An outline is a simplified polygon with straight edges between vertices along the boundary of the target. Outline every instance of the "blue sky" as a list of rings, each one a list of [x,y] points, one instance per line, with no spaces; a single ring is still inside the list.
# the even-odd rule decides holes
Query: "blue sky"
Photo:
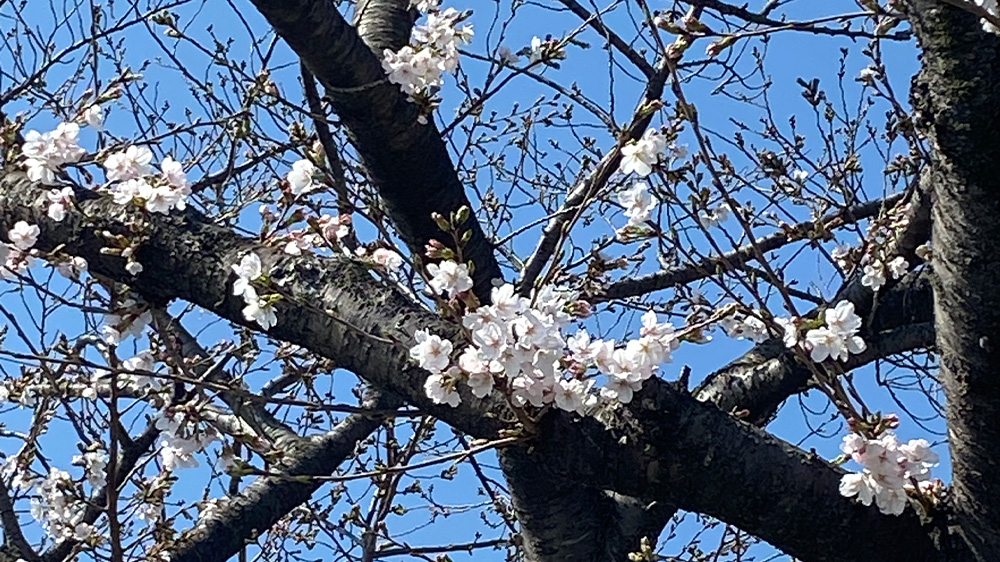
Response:
[[[862,98],[861,86],[852,80],[869,62],[860,54],[865,42],[782,31],[771,36],[766,46],[757,40],[740,43],[734,49],[767,48],[765,73],[752,75],[747,82],[751,88],[768,81],[774,84],[769,93],[775,121],[781,125],[794,115],[806,116],[809,108],[795,80],[818,78],[833,100],[838,98],[837,81],[842,46],[851,50],[845,64],[845,104],[853,108]],[[589,50],[571,46],[559,69],[546,69],[543,76],[566,85],[573,82],[622,122],[629,118],[641,91],[641,84],[620,75],[610,78],[600,38],[589,30],[579,36],[590,43]],[[246,1],[235,3],[259,44],[252,46],[241,24],[236,25],[232,7],[216,1],[182,9],[182,26],[191,21],[188,31],[211,47],[211,35],[223,41],[231,36],[233,57],[271,46],[264,23]],[[718,135],[711,140],[720,152],[733,132],[733,120],[755,126],[762,111],[713,91],[716,85],[708,81],[695,81],[685,86],[685,94],[697,104],[703,128]],[[470,541],[478,530],[488,537],[497,536],[480,522],[475,510],[453,510],[442,524],[421,526],[425,511],[403,518],[393,529],[416,528],[405,537],[413,545]],[[676,354],[674,363],[662,370],[667,378],[674,378],[683,364],[692,367],[693,383],[748,350],[749,344],[718,336],[709,346],[684,345]],[[581,24],[575,16],[528,5],[508,29],[504,43],[515,50],[529,43],[533,36],[560,36]],[[789,441],[813,448],[828,458],[835,457],[843,425],[835,420],[823,431],[834,438],[821,438],[804,425],[799,400],[793,398],[769,429]],[[182,123],[186,118],[184,103],[191,97],[177,71],[162,69],[156,62],[141,71],[155,92],[155,105],[170,104],[162,113]],[[883,42],[883,54],[895,92],[905,98],[910,77],[917,67],[915,45]],[[474,493],[479,484],[468,465],[462,465],[453,481],[435,483],[435,498],[442,504],[461,506],[484,501]],[[506,112],[515,104],[525,105],[551,90],[523,76],[491,100],[486,111]],[[777,10],[795,20],[859,11],[855,3],[843,0],[818,3],[799,0]],[[477,53],[496,45],[496,34],[488,31],[492,7],[487,3],[445,2],[445,6],[474,10],[470,21],[475,27],[477,37],[469,49]],[[273,59],[278,67],[273,76],[286,96],[298,100],[299,90],[293,56],[279,42]],[[803,261],[788,272],[817,287],[822,294],[830,295],[839,282],[823,264]],[[234,335],[228,326],[205,313],[191,314],[188,327],[207,345]],[[885,390],[877,385],[874,367],[857,371],[855,381],[873,407],[895,412],[896,408]],[[150,45],[144,32],[136,31],[124,34],[126,57],[137,70],[141,59],[160,53]],[[878,197],[885,189],[877,156],[865,151],[861,160],[867,171],[864,182],[867,197]],[[137,135],[137,124],[119,110],[112,109],[107,128],[122,138]],[[179,60],[199,60],[191,69],[197,76],[208,75],[212,67],[192,46],[181,46],[177,52]],[[448,79],[438,121],[449,123],[459,99],[452,79]],[[204,496],[197,477],[187,486],[183,472],[174,497],[192,500]],[[39,307],[38,302],[21,302],[17,294],[7,292],[0,300],[19,316]],[[540,226],[515,239],[514,247],[522,257],[532,251]],[[347,397],[356,380],[342,372],[329,383],[335,394]],[[607,20],[626,37],[634,36],[624,12],[632,5],[620,8]],[[4,422],[24,428],[28,411],[2,409]],[[465,59],[462,68],[473,84],[482,79],[483,64]],[[72,336],[86,330],[78,315],[68,315],[61,330]],[[814,392],[801,400],[801,408],[827,409],[825,398]],[[59,450],[59,432],[53,430],[53,458],[65,457],[59,464],[67,469],[71,450]],[[916,426],[905,422],[898,432],[902,438],[932,437]],[[52,115],[43,112],[28,124],[43,131],[54,122]],[[543,215],[538,209],[519,211],[517,225]],[[615,141],[597,128],[590,132],[605,149]],[[503,560],[503,553],[478,552],[475,560]],[[465,154],[460,166],[467,171],[476,164],[477,154]],[[574,143],[569,134],[550,133],[548,140]],[[271,375],[262,371],[247,381],[254,387]],[[424,475],[437,475],[447,464],[415,472]],[[96,141],[88,130],[81,143],[92,148]],[[919,399],[909,401],[917,413],[927,413]],[[482,455],[481,462],[488,467],[496,467],[491,455]],[[450,430],[440,425],[437,432],[441,440],[450,436]],[[373,229],[360,225],[361,238],[375,234]],[[349,493],[364,494],[361,484],[349,485]],[[62,33],[55,38],[57,45],[74,40]],[[263,122],[262,126],[279,132],[280,124]],[[885,110],[883,102],[871,110],[876,117]],[[9,454],[11,444],[0,439],[0,449]],[[251,226],[254,207],[242,215]],[[9,335],[5,345],[16,350],[19,346]],[[692,48],[692,55],[704,51],[703,41]],[[44,5],[38,2],[39,16],[45,21]],[[682,135],[680,142],[693,145],[691,137]],[[651,2],[653,8],[664,8],[668,3]],[[595,234],[607,224],[590,227]],[[936,473],[947,475],[946,463]],[[251,66],[246,72],[252,76],[258,69]],[[222,495],[222,490],[214,489],[210,496]],[[757,9],[763,2],[756,1],[749,8]],[[205,28],[210,22],[215,26],[210,33]],[[39,267],[36,276],[48,273]],[[940,431],[940,421],[931,426]]]

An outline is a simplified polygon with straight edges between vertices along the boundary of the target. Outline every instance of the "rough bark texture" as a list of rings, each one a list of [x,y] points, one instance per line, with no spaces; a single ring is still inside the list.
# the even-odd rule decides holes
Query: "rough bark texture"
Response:
[[[378,388],[392,389],[398,396],[476,437],[495,437],[507,424],[499,418],[505,414],[489,410],[493,405],[462,389],[463,406],[456,408],[433,404],[422,391],[426,373],[409,362],[407,351],[418,328],[454,339],[457,329],[395,290],[380,284],[363,263],[343,258],[291,257],[208,222],[197,211],[152,216],[147,223],[148,240],[134,254],[145,270],[135,278],[124,272],[124,259],[100,253],[106,242],[100,232],[129,233],[127,223],[139,219],[139,213],[116,205],[109,198],[80,190],[77,195],[82,212],[69,213],[64,221],[55,223],[45,215],[44,190],[35,187],[19,172],[0,177],[0,230],[6,232],[19,219],[41,226],[37,247],[44,252],[65,243],[65,252],[87,258],[90,270],[128,284],[153,301],[180,299],[191,302],[235,323],[259,330],[259,326],[242,317],[243,300],[229,291],[234,276],[230,267],[249,251],[257,252],[276,287],[285,297],[276,305],[278,324],[266,333],[335,360],[339,366],[355,373]]]
[[[598,416],[581,419],[553,412],[545,417],[520,466],[576,482],[590,490],[611,490],[622,496],[658,499],[665,511],[670,504],[713,515],[742,527],[807,560],[891,560],[880,550],[863,549],[854,539],[858,528],[875,537],[893,536],[905,546],[892,552],[918,560],[931,559],[934,548],[925,529],[912,517],[890,518],[836,494],[840,471],[735,419],[662,380],[653,379],[628,409],[605,407]],[[101,231],[122,232],[139,214],[84,192],[78,192],[79,208],[70,209],[65,220],[57,224],[45,215],[44,191],[28,182],[20,172],[0,177],[0,233],[21,219],[40,225],[41,232],[36,247],[44,253],[64,244],[67,252],[87,258],[93,272],[127,283],[153,300],[184,299],[249,328],[258,328],[242,319],[242,302],[230,295],[231,266],[244,251],[257,251],[286,296],[277,306],[279,322],[267,333],[337,360],[344,368],[430,412],[456,428],[476,436],[495,436],[506,425],[500,417],[507,411],[465,393],[459,409],[432,405],[421,388],[426,373],[407,364],[406,349],[413,330],[426,327],[449,336],[452,328],[371,276],[362,264],[339,258],[277,256],[247,239],[208,223],[195,211],[169,216],[153,215],[144,230],[148,237],[135,254],[146,269],[134,279],[125,272],[123,259],[101,254]],[[562,480],[524,477],[517,493],[526,498]],[[649,519],[627,523],[622,529],[655,528],[666,512],[656,508]],[[233,545],[251,529],[231,534],[220,528],[225,544]],[[597,512],[612,517],[614,506],[604,506]],[[614,530],[598,538],[615,540]],[[616,500],[619,504],[636,504],[636,500]],[[827,552],[836,543],[840,551]]]
[[[255,6],[325,87],[332,106],[346,128],[386,206],[387,212],[412,253],[423,255],[427,241],[433,238],[450,245],[452,239],[440,231],[431,218],[432,211],[446,215],[464,205],[471,205],[442,139],[433,124],[419,125],[417,107],[409,102],[398,86],[388,82],[379,60],[358,34],[338,12],[333,2],[326,0],[252,0]],[[464,257],[477,265],[473,275],[479,299],[488,300],[492,279],[502,277],[491,243],[473,216],[462,226],[473,233],[464,250]],[[373,46],[394,44],[398,37],[388,35],[373,41]],[[384,4],[395,5],[399,2],[371,2],[377,6]],[[387,24],[386,28],[396,29],[396,24]],[[358,15],[365,22],[365,13]]]
[[[723,411],[743,410],[743,420],[756,425],[765,425],[777,412],[780,406],[786,399],[811,387],[812,371],[797,361],[780,339],[771,339],[755,346],[745,354],[705,379],[693,392],[698,399],[715,405]],[[862,335],[869,346],[865,353],[853,356],[843,364],[845,371],[871,362],[879,358],[917,348],[925,348],[933,344],[933,331],[927,325],[933,321],[931,279],[933,275],[926,273],[915,273],[907,276],[875,301],[870,290],[859,291],[850,299],[855,305],[856,313],[863,318],[869,318]]]
[[[353,22],[361,39],[379,55],[385,49],[396,51],[409,43],[412,26],[418,14],[415,10],[410,8],[410,0],[359,0],[356,5]]]
[[[222,506],[219,513],[181,536],[171,553],[171,562],[218,562],[232,557],[250,541],[260,535],[295,508],[308,500],[325,481],[315,479],[293,480],[295,475],[324,475],[332,473],[342,462],[353,455],[358,444],[368,437],[383,421],[380,417],[353,413],[328,434],[311,439],[305,444],[287,451],[288,461],[271,469],[289,477],[259,477],[239,494],[227,500]],[[380,409],[396,407],[399,403],[394,397],[369,401],[372,407]]]
[[[941,374],[947,398],[947,416],[953,474],[953,496],[958,522],[965,536],[981,560],[1000,560],[1000,454],[1000,322],[1000,174],[1000,134],[1000,40],[982,31],[977,16],[939,1],[913,0],[909,3],[922,52],[922,70],[915,81],[914,104],[922,115],[933,150],[932,164],[921,179],[926,187],[934,190],[933,223],[934,265],[939,280],[935,285],[935,319]]]

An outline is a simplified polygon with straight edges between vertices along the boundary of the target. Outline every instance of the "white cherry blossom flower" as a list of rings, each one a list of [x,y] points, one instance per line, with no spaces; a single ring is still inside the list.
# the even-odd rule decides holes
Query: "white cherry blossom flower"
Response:
[[[403,264],[403,258],[397,252],[384,248],[377,248],[372,253],[372,261],[388,271],[397,271]]]
[[[51,189],[47,195],[49,203],[47,214],[51,219],[57,222],[64,221],[66,214],[66,209],[71,203],[74,193],[72,187],[67,187],[60,189]]]
[[[8,237],[12,245],[19,250],[25,251],[29,250],[35,245],[40,234],[40,230],[37,225],[29,224],[25,221],[18,221],[11,230],[8,231]]]
[[[313,177],[317,170],[316,166],[309,160],[305,159],[300,159],[292,164],[291,169],[286,176],[292,194],[297,196],[310,191],[316,187],[313,180]]]
[[[183,189],[188,187],[188,180],[182,164],[171,157],[167,155],[160,164],[161,173],[161,177],[164,183],[176,189]]]
[[[149,147],[132,145],[125,150],[113,153],[106,158],[104,165],[108,181],[123,181],[151,175],[153,170],[150,164],[153,155]]]
[[[103,130],[104,120],[104,114],[102,109],[99,105],[95,104],[85,109],[81,116],[84,123],[99,131]]]
[[[507,46],[501,45],[497,50],[497,57],[501,63],[510,66],[518,63],[520,59],[519,55]]]
[[[438,373],[444,371],[450,363],[450,356],[454,347],[451,341],[429,333],[424,330],[419,330],[413,335],[417,344],[408,350],[410,357],[416,361],[418,366],[433,373]]]
[[[252,282],[263,275],[263,267],[259,256],[255,253],[250,253],[243,256],[239,264],[230,267],[236,273],[237,278],[233,285],[233,295],[242,296],[252,292],[252,298],[256,299],[257,295],[252,286]]]
[[[88,270],[88,263],[83,257],[75,256],[67,260],[56,263],[56,269],[60,274],[69,279],[79,279],[81,272]]]
[[[468,374],[467,383],[475,397],[484,398],[492,392],[494,385],[493,375],[489,372],[476,372]]]
[[[426,379],[424,387],[426,395],[436,404],[447,404],[452,407],[456,407],[461,403],[461,399],[455,387],[455,383],[454,379],[442,373],[433,373]]]
[[[636,182],[632,187],[619,192],[618,197],[618,201],[625,209],[624,213],[628,220],[628,226],[640,226],[650,220],[652,211],[656,204],[648,189],[648,185],[644,182]]]
[[[878,291],[886,282],[886,277],[884,268],[881,263],[876,263],[874,264],[869,264],[864,266],[863,273],[861,281],[862,285],[870,288],[874,291]]]
[[[847,300],[843,300],[838,302],[835,307],[826,309],[825,314],[826,325],[836,332],[843,335],[853,334],[860,330],[862,326],[862,319],[855,312],[855,307],[853,303]]]
[[[888,262],[887,267],[893,279],[898,279],[902,277],[907,273],[909,266],[908,260],[901,256],[897,256]]]
[[[657,164],[659,157],[667,150],[667,143],[664,137],[656,129],[648,129],[639,140],[628,142],[621,150],[621,160],[619,168],[621,172],[625,174],[634,173],[641,177],[645,177],[652,173],[652,167]]]
[[[56,174],[63,165],[76,162],[87,152],[78,145],[79,126],[75,123],[60,123],[55,130],[42,134],[32,130],[25,135],[25,141],[22,147],[22,153],[25,157],[26,174],[29,180],[49,185],[57,184]]]
[[[452,260],[447,260],[437,264],[429,264],[426,271],[432,276],[428,283],[434,290],[438,294],[444,293],[452,297],[473,288],[473,283],[466,264],[459,264]]]
[[[243,309],[242,312],[246,320],[255,322],[265,330],[268,330],[277,324],[276,313],[273,304],[259,298],[258,299],[246,301],[246,305]]]

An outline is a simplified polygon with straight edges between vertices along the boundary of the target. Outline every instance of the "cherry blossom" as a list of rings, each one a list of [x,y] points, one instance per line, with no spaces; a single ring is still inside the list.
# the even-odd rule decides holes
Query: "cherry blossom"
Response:
[[[100,333],[105,342],[112,345],[117,345],[129,337],[140,337],[143,331],[152,321],[152,316],[149,310],[132,299],[125,299],[114,311],[105,315],[100,329]]]
[[[431,89],[439,87],[443,82],[443,74],[456,72],[458,64],[458,46],[471,41],[473,34],[472,26],[467,25],[458,27],[464,15],[451,7],[441,12],[436,5],[428,6],[427,21],[414,27],[411,34],[411,44],[403,47],[396,52],[386,49],[383,53],[383,69],[387,74],[390,82],[400,85],[402,91],[411,96],[427,93]]]
[[[75,256],[69,259],[60,261],[54,265],[60,274],[69,279],[79,279],[81,272],[88,270],[88,263],[83,257]]]
[[[182,164],[171,157],[167,156],[163,160],[160,165],[162,181],[167,185],[179,190],[183,190],[188,187],[188,180]],[[190,189],[184,195],[186,196],[190,194]]]
[[[265,330],[268,330],[277,324],[276,313],[273,304],[264,299],[259,298],[253,299],[247,298],[245,294],[245,306],[242,310],[245,320],[255,322]]]
[[[520,296],[509,283],[492,289],[492,304],[468,310],[461,323],[469,332],[469,344],[462,351],[455,366],[451,366],[452,342],[421,332],[416,333],[416,344],[410,350],[410,356],[422,367],[434,373],[447,372],[449,377],[436,379],[427,388],[438,400],[457,399],[443,393],[442,381],[464,379],[476,396],[483,397],[491,391],[497,379],[507,380],[513,405],[539,407],[551,404],[566,411],[582,413],[597,403],[596,380],[588,371],[593,367],[608,380],[598,394],[607,400],[629,402],[643,382],[653,376],[658,366],[671,360],[670,353],[680,345],[672,325],[659,322],[653,311],[644,314],[640,337],[617,346],[613,340],[593,340],[584,329],[567,339],[561,333],[573,318],[568,311],[575,310],[576,293],[548,285],[536,293],[533,300]]]
[[[58,539],[69,539],[84,540],[96,534],[96,528],[82,521],[86,510],[86,505],[78,495],[76,486],[71,476],[66,471],[53,467],[45,477],[33,483],[34,492],[38,495],[31,500],[31,514],[49,536]]]
[[[879,263],[874,264],[868,264],[864,266],[861,281],[862,285],[870,288],[874,291],[878,291],[886,282],[886,277],[884,267]]]
[[[95,104],[84,110],[81,116],[83,122],[98,131],[103,130],[104,118],[104,114],[102,109],[99,105]]]
[[[240,296],[244,296],[251,299],[257,299],[257,294],[251,283],[263,276],[263,267],[259,256],[255,253],[250,253],[243,256],[239,264],[230,267],[236,273],[237,278],[233,285],[233,295]]]
[[[997,0],[975,0],[975,4],[987,10],[987,12],[994,16],[1000,16],[1000,7],[999,9]],[[1000,36],[1000,28],[999,28],[984,18],[981,21],[983,30]]]
[[[384,248],[377,248],[372,253],[372,261],[378,265],[389,271],[397,271],[403,264],[403,258],[397,252]]]
[[[624,215],[629,218],[628,226],[641,226],[651,219],[651,214],[656,205],[648,189],[648,184],[640,181],[635,183],[632,187],[619,192],[618,199],[619,203],[625,208]]]
[[[428,282],[429,286],[438,294],[446,293],[449,297],[453,297],[461,293],[470,290],[473,286],[473,282],[469,274],[469,270],[467,264],[459,264],[452,260],[446,260],[438,264],[427,264],[427,272],[432,276]]]
[[[753,314],[734,314],[720,320],[719,324],[728,336],[738,340],[747,339],[755,343],[760,343],[768,339],[771,335],[765,322],[758,316],[761,312],[757,311]]]
[[[180,411],[166,410],[156,419],[155,426],[160,432],[160,453],[164,470],[174,472],[183,468],[193,468],[200,465],[194,454],[204,450],[213,442],[217,440],[217,436],[212,429],[199,427],[197,423],[193,423],[188,414]]]
[[[53,220],[57,222],[64,221],[66,214],[66,209],[71,203],[74,193],[72,187],[67,187],[60,189],[51,189],[47,195],[49,202],[47,210],[47,215]]]
[[[78,145],[79,126],[74,123],[60,123],[55,130],[42,134],[34,130],[29,131],[25,136],[25,141],[22,146],[22,152],[25,157],[26,175],[32,181],[36,181],[48,185],[56,184],[56,174],[63,165],[76,162],[87,152]]]
[[[656,129],[648,129],[639,140],[628,142],[621,150],[621,156],[620,169],[623,174],[634,173],[642,177],[648,176],[652,171],[652,167],[658,162],[660,155],[666,151],[668,145],[666,139]]]
[[[698,218],[701,225],[705,228],[717,227],[721,223],[726,221],[729,217],[731,210],[728,204],[723,203],[714,209],[703,209],[698,211]]]
[[[850,354],[862,353],[866,348],[866,344],[861,337],[857,335],[862,325],[862,320],[855,313],[853,303],[845,300],[838,303],[835,307],[829,308],[824,312],[826,326],[809,330],[806,334],[805,338],[810,350],[810,356],[813,361],[820,362],[830,358],[846,362]]]
[[[424,330],[420,330],[415,333],[416,345],[410,349],[409,354],[411,358],[415,360],[420,367],[433,373],[440,373],[448,367],[453,346],[451,341],[429,333]]]
[[[839,490],[844,497],[855,497],[864,505],[876,504],[882,513],[897,515],[903,513],[908,502],[907,491],[919,492],[926,487],[915,486],[911,483],[931,481],[931,469],[940,460],[927,441],[922,439],[912,440],[904,444],[899,442],[893,431],[884,431],[876,440],[857,433],[845,436],[840,448],[849,459],[864,466],[862,472],[846,474],[841,479]]]
[[[508,46],[502,45],[498,47],[496,54],[501,63],[510,66],[518,63],[520,58],[518,54],[514,52]]]
[[[893,279],[899,279],[905,275],[909,268],[909,263],[903,256],[897,256],[888,262],[887,267]]]
[[[452,407],[456,407],[461,403],[461,399],[455,387],[455,379],[443,373],[433,373],[427,379],[424,386],[426,394],[435,404],[447,404]]]
[[[153,155],[149,147],[132,145],[125,150],[113,153],[106,158],[104,165],[108,181],[125,181],[151,175],[153,170],[150,164],[152,160]]]
[[[292,164],[291,169],[286,176],[292,194],[298,196],[313,190],[316,186],[313,181],[313,177],[317,170],[316,166],[310,161],[306,159],[300,159]]]
[[[95,490],[100,489],[107,483],[107,465],[109,458],[107,453],[102,450],[93,450],[77,456],[73,457],[73,464],[84,466],[86,477],[88,482]]]
[[[18,221],[11,230],[8,231],[8,237],[12,245],[19,250],[25,251],[31,249],[35,244],[40,233],[40,228],[36,225],[29,224],[25,221]]]

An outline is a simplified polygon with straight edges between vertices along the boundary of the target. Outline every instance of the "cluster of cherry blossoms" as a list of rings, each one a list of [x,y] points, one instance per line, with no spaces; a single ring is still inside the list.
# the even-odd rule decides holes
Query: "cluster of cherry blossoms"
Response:
[[[118,383],[139,393],[157,393],[169,388],[163,379],[145,374],[154,372],[156,360],[152,351],[147,349],[122,362],[121,367],[127,374],[119,376]]]
[[[907,504],[907,492],[932,493],[943,484],[931,480],[931,468],[938,463],[939,457],[930,447],[929,443],[923,439],[912,440],[906,443],[900,443],[893,431],[884,431],[876,440],[855,432],[845,436],[840,448],[846,457],[864,466],[862,472],[846,474],[842,477],[839,488],[841,494],[846,497],[857,497],[862,504],[869,506],[874,501],[883,514],[901,515]]]
[[[435,2],[424,2],[423,6],[427,12],[427,19],[425,23],[414,26],[411,36],[411,44],[405,46],[397,52],[385,49],[382,64],[390,82],[400,85],[402,91],[412,97],[425,96],[442,85],[444,73],[454,73],[457,69],[459,57],[458,46],[471,41],[473,31],[471,25],[458,25],[464,20],[465,15],[452,8],[441,11]]]
[[[84,520],[87,507],[81,486],[68,472],[54,467],[49,468],[48,473],[43,477],[21,467],[16,455],[5,460],[0,476],[9,482],[11,489],[31,494],[30,513],[50,537],[59,540],[69,539],[93,543],[100,540],[95,527]],[[88,451],[73,458],[73,464],[84,467],[85,479],[96,493],[107,484],[107,464],[109,457],[105,451],[98,449]]]
[[[718,324],[728,336],[738,340],[745,339],[749,340],[755,343],[761,343],[772,337],[767,325],[761,318],[758,311],[751,314],[739,312],[729,315],[720,320]]]
[[[118,204],[134,203],[150,212],[166,214],[172,209],[183,210],[191,192],[186,175],[181,164],[170,157],[163,159],[158,175],[151,165],[153,155],[150,148],[132,145],[123,150],[109,154],[104,161],[105,174],[110,185],[107,189]],[[79,144],[79,125],[72,122],[62,122],[52,131],[42,133],[32,130],[26,134],[22,150],[27,175],[30,180],[49,185],[57,184],[56,175],[64,165],[79,161],[86,152]],[[73,195],[72,189],[65,188],[60,190],[53,189],[48,196],[50,203],[48,210],[51,219],[62,222]],[[95,105],[84,111],[82,117],[85,122],[99,129],[104,119],[100,107]]]
[[[277,319],[273,304],[276,300],[276,295],[260,296],[254,286],[254,282],[262,282],[265,278],[262,263],[259,256],[255,253],[250,253],[243,256],[239,264],[231,266],[237,278],[233,285],[233,295],[242,296],[244,300],[245,306],[242,311],[246,320],[255,322],[266,330],[276,325]]]
[[[89,483],[94,490],[99,490],[105,486],[107,482],[107,466],[109,459],[108,454],[104,451],[99,449],[85,452],[84,454],[74,456],[73,460],[73,464],[83,466],[87,482]]]
[[[9,244],[0,243],[0,278],[7,278],[23,273],[34,264],[36,254],[33,249],[41,232],[38,225],[30,224],[25,221],[18,221],[7,233]],[[52,256],[52,260],[58,272],[67,278],[74,279],[78,278],[81,272],[87,270],[88,264],[84,258],[77,257]]]
[[[728,204],[724,203],[713,209],[700,209],[698,212],[698,219],[700,224],[705,228],[717,227],[721,223],[727,220],[732,210]]]
[[[200,465],[194,454],[204,450],[218,439],[218,435],[212,427],[202,427],[193,420],[189,413],[176,409],[167,409],[156,419],[155,426],[160,432],[160,454],[164,471],[175,471],[182,468],[193,468]]]
[[[830,359],[846,361],[850,354],[857,354],[866,350],[866,343],[858,334],[862,326],[862,320],[855,312],[854,303],[843,299],[833,307],[824,311],[824,325],[807,330],[805,336],[805,345],[813,361],[820,362]],[[800,345],[798,319],[777,318],[777,322],[784,327],[785,331],[783,339],[786,346],[790,348]]]
[[[640,139],[630,141],[621,148],[621,158],[619,166],[620,171],[624,174],[634,173],[642,178],[651,174],[655,165],[657,165],[661,156],[667,154],[669,144],[665,136],[656,129],[648,129]],[[671,152],[677,156],[683,156],[681,149],[675,149]]]
[[[576,315],[588,315],[589,307],[577,300],[573,292],[546,286],[530,299],[518,295],[512,285],[506,284],[492,290],[492,304],[468,310],[462,319],[468,343],[455,361],[452,357],[455,345],[451,340],[419,330],[409,354],[417,364],[431,373],[425,384],[426,395],[436,403],[459,406],[458,384],[467,384],[474,396],[485,397],[499,384],[515,406],[529,405],[539,408],[551,404],[564,411],[582,413],[599,403],[592,368],[607,378],[599,395],[609,401],[629,402],[642,383],[653,375],[660,364],[670,361],[670,354],[679,344],[672,325],[659,323],[654,312],[644,314],[640,338],[617,345],[614,340],[593,340],[584,329],[567,338],[563,333]],[[453,297],[472,288],[472,284],[463,265],[447,260],[435,269],[434,289]]]
[[[906,258],[895,254],[894,250],[898,245],[898,237],[909,223],[913,205],[908,203],[891,209],[883,216],[872,222],[865,237],[866,242],[855,248],[845,244],[838,245],[831,254],[838,267],[845,271],[850,271],[857,267],[861,267],[861,284],[875,291],[880,290],[886,283],[888,279],[901,279],[909,270],[911,265]],[[920,248],[916,253],[922,258]]]
[[[650,193],[648,183],[641,181],[637,181],[629,188],[624,189],[618,193],[618,201],[624,209],[624,213],[628,220],[627,227],[641,227],[651,219],[652,211],[656,208],[656,203]]]
[[[909,268],[909,263],[903,256],[897,256],[886,262],[876,260],[864,266],[861,281],[862,285],[870,288],[874,291],[878,291],[887,281],[887,272],[894,279],[898,279],[904,276]]]
[[[78,145],[79,125],[71,122],[65,122],[59,124],[55,130],[43,133],[32,130],[25,134],[25,141],[22,147],[22,152],[25,157],[26,175],[30,180],[49,185],[57,184],[56,175],[62,166],[79,161],[86,151]]]
[[[146,306],[130,298],[126,298],[110,312],[104,316],[99,332],[103,340],[110,345],[117,345],[130,337],[140,337],[145,329],[152,321],[152,315]]]
[[[29,483],[30,489],[35,495],[31,500],[31,514],[49,536],[60,540],[69,539],[81,541],[92,541],[98,538],[97,532],[94,526],[85,522],[86,504],[79,495],[77,484],[68,472],[52,467],[46,477],[32,479]]]
[[[181,164],[169,156],[161,162],[159,174],[154,175],[154,170],[151,164],[153,154],[148,147],[132,145],[125,150],[110,154],[104,162],[107,178],[112,184],[108,190],[117,204],[124,205],[132,203],[143,208],[152,213],[168,214],[172,209],[184,210],[191,191],[186,175]]]
[[[664,135],[656,129],[648,129],[640,139],[628,141],[621,149],[621,158],[618,170],[624,174],[635,174],[640,177],[647,177],[652,173],[654,166],[658,165],[662,157],[673,158],[684,157],[684,148],[672,146]],[[618,231],[619,236],[627,237],[630,231],[641,228],[650,220],[657,204],[646,182],[638,181],[618,193],[618,202],[624,209],[624,213],[628,220],[627,225]]]
[[[4,266],[0,272],[0,278],[5,278],[22,273],[33,265],[32,249],[37,241],[40,231],[38,226],[19,220],[7,234],[10,244],[0,244],[0,262]]]

